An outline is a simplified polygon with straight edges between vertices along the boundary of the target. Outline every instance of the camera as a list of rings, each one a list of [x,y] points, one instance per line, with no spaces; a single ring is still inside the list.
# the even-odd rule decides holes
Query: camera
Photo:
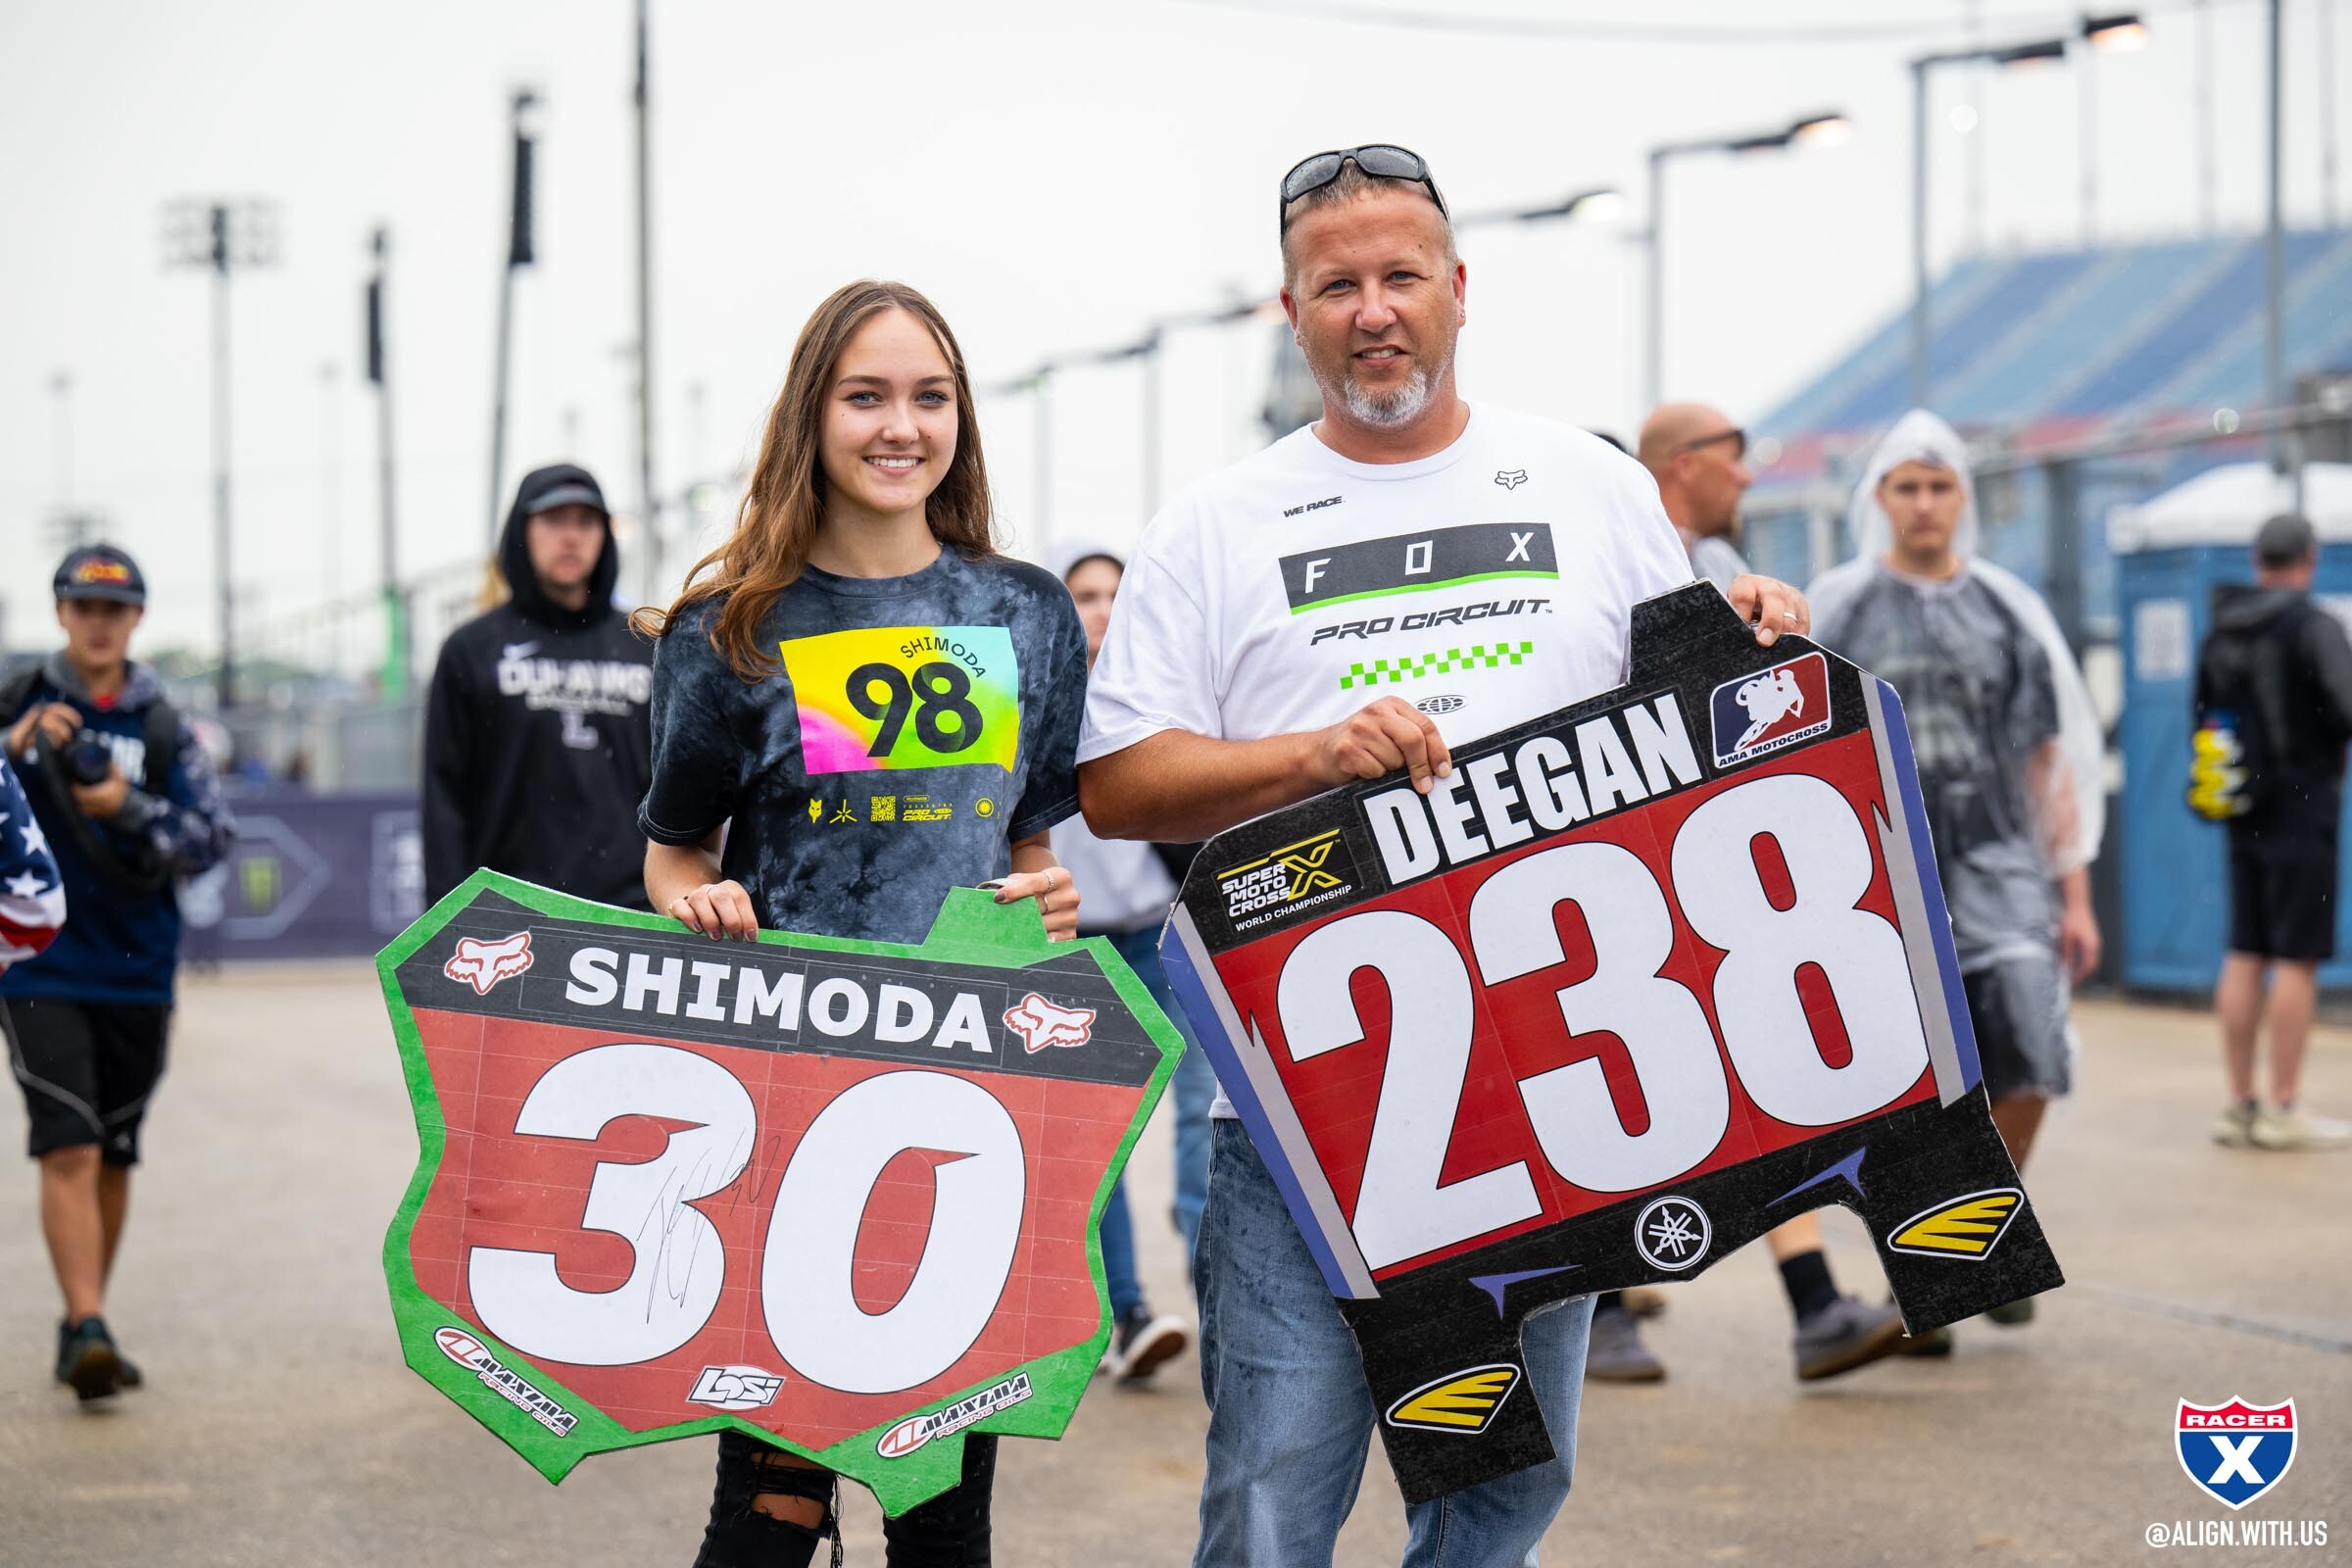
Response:
[[[112,751],[102,741],[85,736],[74,740],[62,750],[62,758],[72,780],[77,785],[92,786],[106,782],[114,766]]]

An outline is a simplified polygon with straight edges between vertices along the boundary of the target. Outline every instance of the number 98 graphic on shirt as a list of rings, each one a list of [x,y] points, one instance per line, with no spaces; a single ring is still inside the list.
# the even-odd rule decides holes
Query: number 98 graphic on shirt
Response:
[[[783,665],[794,686],[807,773],[816,775],[992,762],[1010,771],[1016,759],[1020,720],[1018,667],[1010,634],[1004,627],[900,627],[846,630],[790,640],[779,645]]]

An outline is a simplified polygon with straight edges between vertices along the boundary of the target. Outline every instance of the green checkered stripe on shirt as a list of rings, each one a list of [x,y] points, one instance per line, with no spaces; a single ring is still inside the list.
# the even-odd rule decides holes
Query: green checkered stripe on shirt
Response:
[[[1396,659],[1377,659],[1370,663],[1354,662],[1340,680],[1342,691],[1385,683],[1400,683],[1432,674],[1520,664],[1535,646],[1531,640],[1512,644],[1477,645]]]

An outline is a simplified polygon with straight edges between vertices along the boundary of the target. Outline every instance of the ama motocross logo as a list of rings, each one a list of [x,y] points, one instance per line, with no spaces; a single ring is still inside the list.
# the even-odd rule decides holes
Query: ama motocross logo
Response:
[[[442,970],[448,979],[471,985],[478,996],[484,995],[501,981],[527,971],[533,963],[528,930],[491,941],[461,937],[455,952]]]
[[[1714,688],[1710,703],[1715,766],[1723,768],[1741,764],[1828,731],[1832,720],[1826,659],[1821,653],[1810,653],[1768,669],[1737,677]]]

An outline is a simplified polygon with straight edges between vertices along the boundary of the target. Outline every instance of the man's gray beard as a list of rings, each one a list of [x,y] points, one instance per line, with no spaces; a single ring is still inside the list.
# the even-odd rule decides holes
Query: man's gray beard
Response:
[[[1318,383],[1327,394],[1336,389],[1353,420],[1375,428],[1396,428],[1410,423],[1427,410],[1434,385],[1443,378],[1450,363],[1450,355],[1437,366],[1435,373],[1416,365],[1405,383],[1388,392],[1374,392],[1360,385],[1348,371],[1341,370],[1335,388],[1332,380],[1318,374]]]

